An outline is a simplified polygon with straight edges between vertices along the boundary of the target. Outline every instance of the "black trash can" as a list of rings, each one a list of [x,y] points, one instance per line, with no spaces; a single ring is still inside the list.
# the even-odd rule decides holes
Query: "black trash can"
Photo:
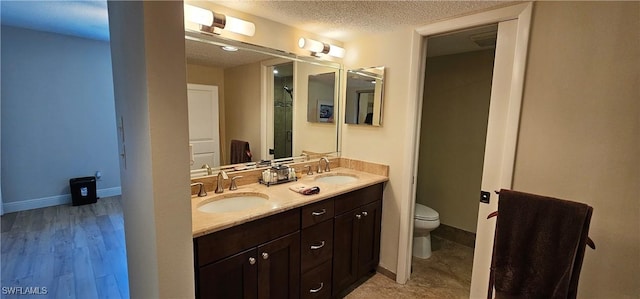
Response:
[[[72,205],[75,206],[96,203],[97,199],[96,182],[96,178],[92,176],[90,177],[86,177],[74,178],[70,179],[70,187],[72,198]]]

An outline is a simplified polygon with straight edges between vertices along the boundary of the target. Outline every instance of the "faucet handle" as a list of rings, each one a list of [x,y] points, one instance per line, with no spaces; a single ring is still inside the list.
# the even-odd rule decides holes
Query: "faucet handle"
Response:
[[[311,168],[311,165],[306,165],[304,166],[307,170],[307,175],[313,175],[313,172]]]
[[[231,182],[229,190],[236,190],[238,189],[236,181],[236,179],[243,178],[243,176],[236,176],[231,178]]]
[[[193,183],[189,186],[199,186],[198,197],[203,197],[207,196],[207,195],[206,191],[204,187],[204,183],[200,182],[195,182],[197,183]]]

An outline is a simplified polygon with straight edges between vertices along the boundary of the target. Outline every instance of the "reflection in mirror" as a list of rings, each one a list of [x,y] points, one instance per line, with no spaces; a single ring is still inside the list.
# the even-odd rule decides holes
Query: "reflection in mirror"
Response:
[[[338,151],[336,122],[317,124],[307,122],[309,98],[327,99],[333,102],[335,110],[339,101],[337,92],[341,69],[339,64],[294,55],[284,52],[186,31],[186,42],[188,94],[190,117],[190,141],[192,152],[192,177],[215,175],[220,168],[226,171],[236,171],[270,166],[274,163],[287,163],[299,158],[306,159],[318,153],[330,153],[334,155]],[[314,83],[308,81],[310,75],[327,74],[334,77],[333,95],[329,97],[314,94]],[[239,49],[234,52],[224,52],[220,47],[224,45],[230,45]],[[217,115],[219,129],[211,128],[210,122],[216,119]],[[232,150],[232,143],[239,144],[238,151]],[[202,116],[205,111],[209,113],[204,122]],[[191,107],[192,102],[199,103],[198,107]],[[218,136],[210,132],[219,131]],[[201,97],[192,99],[193,94]]]
[[[382,126],[383,98],[384,72],[384,66],[358,69],[348,71],[347,76],[345,118],[345,123],[352,124],[378,126]]]
[[[308,82],[309,85],[308,90],[308,102],[307,121],[311,122],[334,123],[334,107],[335,83],[336,77],[334,72],[326,73],[313,75],[309,75]]]

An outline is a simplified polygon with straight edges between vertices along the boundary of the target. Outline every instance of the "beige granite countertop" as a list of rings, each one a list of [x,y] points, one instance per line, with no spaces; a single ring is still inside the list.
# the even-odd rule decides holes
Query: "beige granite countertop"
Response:
[[[324,173],[304,176],[296,182],[285,183],[268,187],[258,183],[239,186],[238,190],[232,191],[225,189],[223,194],[215,194],[211,192],[205,197],[192,196],[192,233],[194,238],[271,215],[299,207],[376,184],[388,181],[388,177],[342,167]],[[221,213],[208,213],[199,211],[198,207],[209,202],[229,197],[235,195],[242,195],[242,193],[259,193],[268,196],[268,204],[242,211]],[[341,174],[354,176],[358,178],[357,182],[341,184],[330,184],[314,181],[316,177]],[[289,187],[296,184],[303,184],[309,186],[318,186],[321,190],[319,194],[306,196],[289,190]]]

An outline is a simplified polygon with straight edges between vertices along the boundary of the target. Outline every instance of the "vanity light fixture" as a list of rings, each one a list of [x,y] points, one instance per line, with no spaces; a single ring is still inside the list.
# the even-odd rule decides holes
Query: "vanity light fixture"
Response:
[[[345,54],[345,50],[339,46],[333,45],[326,43],[320,42],[312,39],[306,38],[300,38],[298,42],[298,46],[303,49],[311,51],[313,56],[318,56],[318,54],[327,54],[331,56],[339,58],[343,58]]]
[[[255,24],[236,18],[222,14],[216,13],[212,11],[188,4],[184,4],[184,10],[185,20],[195,23],[200,24],[200,30],[207,33],[217,34],[220,35],[223,29],[231,32],[248,36],[253,36],[255,33]]]

